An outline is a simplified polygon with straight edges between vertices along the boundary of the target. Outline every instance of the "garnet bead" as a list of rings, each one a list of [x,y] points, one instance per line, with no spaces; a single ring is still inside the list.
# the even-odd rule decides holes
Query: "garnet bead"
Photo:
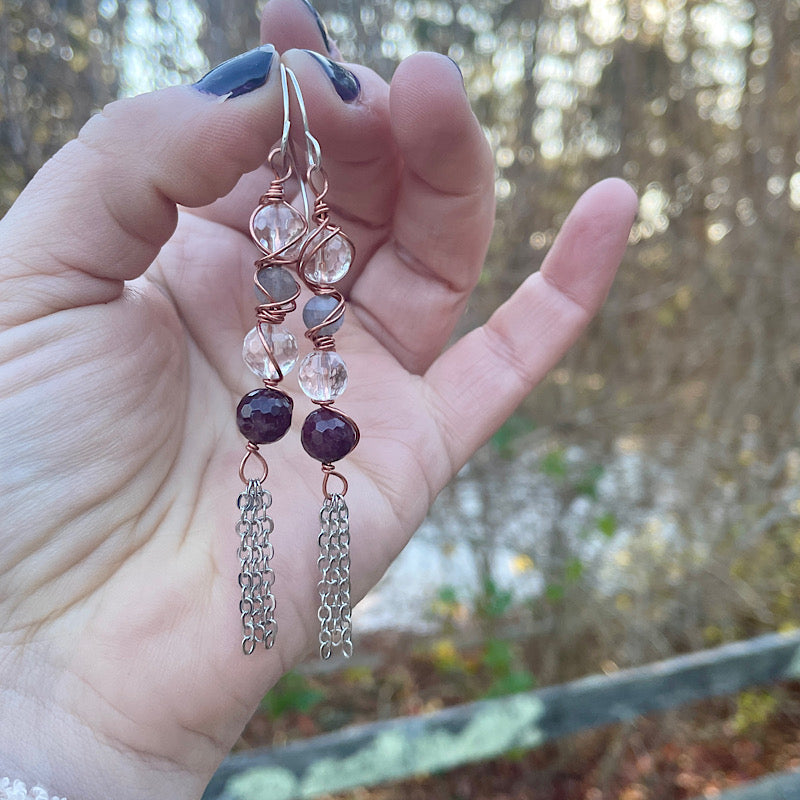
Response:
[[[237,408],[237,423],[240,431],[249,441],[255,444],[272,443],[282,438],[290,427],[293,404],[292,399],[279,390],[267,387],[250,392],[241,399]]]
[[[344,457],[354,449],[358,439],[356,427],[353,423],[335,411],[327,408],[321,408],[310,413],[303,424],[301,434],[301,442],[303,447],[308,454],[322,463],[331,463]]]

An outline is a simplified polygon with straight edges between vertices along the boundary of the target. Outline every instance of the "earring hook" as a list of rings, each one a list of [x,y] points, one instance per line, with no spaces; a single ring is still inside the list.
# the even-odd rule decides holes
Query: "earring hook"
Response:
[[[300,87],[294,72],[280,62],[281,89],[283,101],[284,123],[280,146],[280,151],[285,164],[288,161],[297,176],[305,216],[307,220],[311,220],[311,208],[305,171],[299,168],[299,160],[294,143],[291,138],[291,117],[289,91],[289,79],[291,81],[301,115],[308,154],[309,168],[320,163],[321,150],[319,143],[314,136],[310,133],[306,108]]]
[[[314,137],[310,130],[306,107],[301,89],[295,73],[290,69],[281,65],[292,84],[294,92],[300,111],[307,152],[307,160],[309,169],[315,169],[319,167],[321,163],[321,147],[318,140]]]

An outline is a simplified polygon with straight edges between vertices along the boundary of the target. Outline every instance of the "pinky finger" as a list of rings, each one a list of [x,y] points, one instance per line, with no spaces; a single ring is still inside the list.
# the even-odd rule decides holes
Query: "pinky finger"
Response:
[[[572,345],[601,306],[609,290],[623,254],[637,207],[636,194],[620,179],[608,179],[590,188],[578,201],[563,226],[541,269],[529,277],[512,297],[497,310],[485,325],[469,333],[437,359],[425,375],[433,415],[438,420],[452,469],[457,470],[499,426]]]

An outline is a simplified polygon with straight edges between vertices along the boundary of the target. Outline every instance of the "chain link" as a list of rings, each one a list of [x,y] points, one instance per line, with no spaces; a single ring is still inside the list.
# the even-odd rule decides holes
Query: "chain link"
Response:
[[[320,657],[325,660],[329,659],[336,648],[340,648],[343,655],[349,658],[353,653],[350,590],[350,551],[349,510],[342,495],[334,494],[324,500],[320,515],[321,530],[319,536],[320,555],[317,562],[321,576],[318,586],[320,597],[318,616],[320,623]]]
[[[239,495],[238,504],[241,514],[236,526],[236,532],[240,538],[238,553],[240,564],[239,585],[241,589],[240,609],[243,631],[242,648],[245,654],[252,654],[260,642],[268,649],[273,646],[277,630],[275,618],[275,599],[272,589],[274,582],[274,573],[270,565],[274,553],[270,538],[275,524],[267,512],[272,502],[271,494],[263,489],[258,479],[249,479],[246,490]]]

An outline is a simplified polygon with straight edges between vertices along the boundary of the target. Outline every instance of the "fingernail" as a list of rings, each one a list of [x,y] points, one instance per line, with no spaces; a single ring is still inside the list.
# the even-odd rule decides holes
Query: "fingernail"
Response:
[[[309,0],[303,0],[304,5],[308,8],[315,18],[316,22],[328,53],[332,53],[332,49],[330,37],[327,27],[321,16]]]
[[[459,65],[452,57],[448,56],[446,56],[453,64],[456,68],[461,76],[463,83],[463,73]]]
[[[202,92],[230,98],[245,94],[265,84],[269,75],[275,53],[273,45],[266,44],[230,59],[214,68],[193,85]]]
[[[360,94],[361,86],[359,81],[355,74],[341,65],[313,51],[307,50],[305,51],[316,59],[327,74],[340,98],[346,102],[353,102]]]

